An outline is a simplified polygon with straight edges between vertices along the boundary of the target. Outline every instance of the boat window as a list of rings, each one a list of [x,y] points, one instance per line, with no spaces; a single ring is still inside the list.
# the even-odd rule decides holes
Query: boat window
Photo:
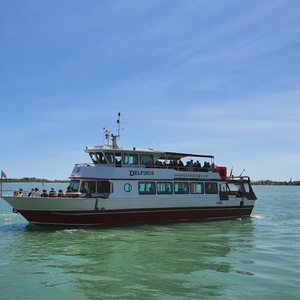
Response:
[[[139,194],[155,194],[155,182],[139,182]]]
[[[116,165],[121,165],[121,153],[115,153],[115,161]]]
[[[226,184],[225,183],[221,183],[219,186],[219,190],[223,192],[227,191]]]
[[[177,194],[187,194],[189,193],[188,182],[175,182],[174,185],[174,193]]]
[[[99,153],[96,153],[98,160],[101,164],[106,164],[107,162],[103,153],[101,152],[97,152]]]
[[[90,156],[94,164],[99,164],[99,162],[97,158],[97,155],[94,153],[89,153]]]
[[[122,163],[124,164],[128,164],[128,154],[126,153],[122,153]]]
[[[128,183],[124,185],[124,189],[126,192],[130,192],[132,189],[132,188],[131,184]]]
[[[96,186],[95,181],[83,181],[81,185],[81,187],[80,192],[85,193],[89,192],[91,193],[95,193],[95,188]]]
[[[234,187],[232,190],[241,192],[242,193],[248,193],[250,192],[249,185],[248,183],[236,183],[238,184],[234,184],[233,183]]]
[[[110,182],[108,181],[97,181],[97,192],[100,193],[110,193]]]
[[[160,194],[171,194],[173,193],[172,184],[171,182],[158,182],[157,185],[157,193]]]
[[[217,183],[205,182],[205,193],[208,194],[218,194],[218,188]]]
[[[244,183],[245,192],[248,193],[250,192],[249,184],[248,183]]]
[[[78,192],[79,188],[79,185],[80,181],[78,180],[71,180],[70,185],[69,186],[73,188],[73,191]]]
[[[228,186],[229,190],[232,191],[238,191],[239,189],[239,185],[237,185],[229,183]]]
[[[138,164],[138,154],[136,154],[130,153],[129,156],[129,164]]]
[[[153,163],[153,155],[143,154],[141,156],[141,164],[144,165],[148,164],[150,162],[152,165]]]
[[[204,192],[204,187],[202,182],[191,182],[190,185],[190,190],[191,194],[203,194]]]
[[[105,152],[105,155],[107,159],[110,164],[114,164],[114,154],[110,152]]]

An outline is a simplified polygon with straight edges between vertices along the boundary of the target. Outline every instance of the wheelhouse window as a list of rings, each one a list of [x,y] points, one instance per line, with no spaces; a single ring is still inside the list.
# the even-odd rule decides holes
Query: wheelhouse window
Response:
[[[160,194],[171,194],[173,193],[172,184],[171,182],[158,182],[157,185],[157,193]]]
[[[126,153],[122,153],[122,163],[124,164],[128,164],[129,160],[128,162],[128,154]]]
[[[218,188],[217,183],[211,182],[205,182],[205,193],[208,194],[218,194]]]
[[[146,165],[150,162],[152,165],[153,163],[153,155],[143,154],[141,156],[141,163],[142,165]]]
[[[115,161],[116,165],[121,166],[121,153],[116,153],[115,156]]]
[[[99,153],[96,153],[97,158],[101,165],[102,164],[106,164],[107,162],[103,153],[101,152],[97,152]]]
[[[100,193],[110,193],[110,182],[108,181],[97,181],[97,192]]]
[[[188,182],[175,182],[174,185],[174,193],[177,194],[189,194]]]
[[[105,152],[105,157],[106,155],[107,160],[110,164],[114,164],[114,153],[109,152]]]
[[[83,181],[81,185],[80,193],[81,191],[81,193],[85,193],[89,192],[91,193],[95,193],[96,189],[96,185],[95,181]]]
[[[89,153],[90,156],[94,164],[99,164],[99,162],[97,158],[97,155],[94,153]]]
[[[204,187],[202,182],[191,182],[190,185],[190,193],[193,194],[203,194],[204,192]]]
[[[74,189],[72,190],[75,192],[79,190],[79,186],[80,182],[79,180],[71,180],[71,181],[69,186]]]
[[[129,164],[138,164],[138,154],[136,154],[130,153],[129,156]]]
[[[155,194],[155,182],[139,182],[139,194],[143,195],[144,194]]]

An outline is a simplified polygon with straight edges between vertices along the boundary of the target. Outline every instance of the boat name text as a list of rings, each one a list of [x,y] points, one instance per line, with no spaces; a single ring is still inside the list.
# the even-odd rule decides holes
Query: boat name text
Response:
[[[130,170],[129,173],[130,171],[130,176],[141,175],[147,175],[145,176],[149,175],[152,176],[150,175],[154,175],[154,171],[136,171]]]

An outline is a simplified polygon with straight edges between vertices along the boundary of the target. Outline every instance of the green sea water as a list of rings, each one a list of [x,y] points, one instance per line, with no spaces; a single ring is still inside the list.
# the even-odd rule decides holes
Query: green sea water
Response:
[[[258,199],[251,217],[228,220],[147,224],[122,227],[86,227],[76,228],[40,227],[29,224],[22,216],[13,213],[11,208],[4,200],[0,199],[0,299],[71,299],[75,300],[94,299],[250,299],[299,299],[300,273],[300,218],[300,187],[288,186],[253,186]],[[15,186],[7,184],[2,189],[18,189],[21,185]],[[57,184],[53,187],[66,189],[67,184]]]

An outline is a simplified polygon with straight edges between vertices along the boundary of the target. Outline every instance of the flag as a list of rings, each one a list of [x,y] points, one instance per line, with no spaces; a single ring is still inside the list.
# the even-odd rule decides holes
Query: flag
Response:
[[[2,170],[1,173],[1,178],[7,178],[7,176]]]

